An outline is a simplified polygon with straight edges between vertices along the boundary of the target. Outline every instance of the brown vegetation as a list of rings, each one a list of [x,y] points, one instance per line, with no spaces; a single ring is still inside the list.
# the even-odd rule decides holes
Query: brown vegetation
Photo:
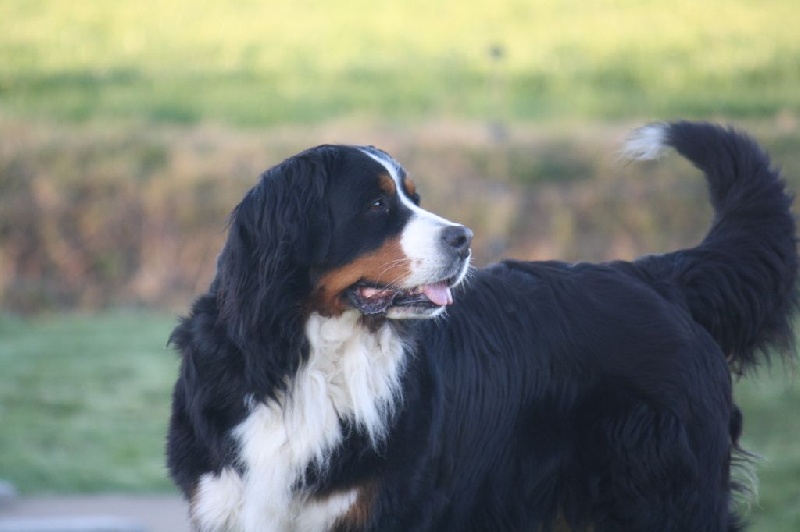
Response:
[[[452,124],[394,128],[352,124],[240,131],[204,126],[177,128],[74,126],[64,127],[14,122],[0,123],[0,294],[5,310],[24,312],[64,308],[92,308],[126,305],[182,307],[211,280],[216,255],[224,238],[227,214],[264,169],[310,145],[328,142],[376,144],[396,156],[415,179],[426,207],[474,228],[477,264],[485,264],[502,256],[597,260],[631,257],[694,243],[705,231],[709,216],[702,180],[676,157],[657,164],[625,164],[615,156],[628,127],[567,128],[561,131],[538,132],[535,127],[516,127],[501,133],[476,124]],[[769,145],[790,176],[800,176],[797,126],[793,122],[777,127],[761,125],[754,132]]]

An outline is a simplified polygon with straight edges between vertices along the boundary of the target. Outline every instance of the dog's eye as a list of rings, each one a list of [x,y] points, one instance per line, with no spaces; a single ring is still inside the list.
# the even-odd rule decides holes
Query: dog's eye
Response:
[[[370,212],[376,213],[381,212],[388,210],[388,205],[386,201],[382,198],[377,198],[371,202],[369,208]]]

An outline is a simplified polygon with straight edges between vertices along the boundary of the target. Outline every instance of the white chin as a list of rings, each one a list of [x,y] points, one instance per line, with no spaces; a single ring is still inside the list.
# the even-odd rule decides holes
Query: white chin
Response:
[[[390,307],[386,312],[386,317],[389,319],[399,320],[406,319],[428,319],[433,318],[439,315],[444,311],[445,307],[441,306],[442,307],[430,308],[398,307]]]

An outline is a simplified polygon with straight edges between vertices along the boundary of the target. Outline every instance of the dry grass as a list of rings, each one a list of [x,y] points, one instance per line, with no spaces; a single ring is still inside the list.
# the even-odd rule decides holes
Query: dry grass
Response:
[[[0,293],[8,308],[26,312],[50,308],[99,308],[122,305],[179,307],[207,285],[213,273],[214,260],[224,238],[227,215],[264,169],[313,144],[331,142],[377,144],[395,155],[415,177],[421,189],[425,206],[472,227],[476,234],[475,249],[479,264],[504,256],[596,260],[626,258],[692,244],[705,231],[709,215],[702,179],[676,157],[654,164],[625,165],[617,159],[617,149],[630,127],[620,125],[539,129],[522,126],[511,127],[501,142],[488,127],[473,123],[437,123],[427,126],[390,127],[358,122],[245,131],[209,126],[182,128],[72,126],[0,121],[0,138],[10,139],[0,146],[0,278]],[[791,181],[800,176],[800,127],[788,119],[785,124],[763,122],[748,124],[772,149]]]

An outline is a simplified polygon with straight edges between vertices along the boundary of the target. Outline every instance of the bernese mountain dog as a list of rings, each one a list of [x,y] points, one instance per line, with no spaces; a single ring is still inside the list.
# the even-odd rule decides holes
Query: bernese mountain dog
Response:
[[[631,136],[624,152],[633,159],[651,159],[672,148],[704,172],[715,214],[710,231],[696,247],[626,262],[582,263],[506,261],[483,269],[470,269],[472,231],[423,209],[415,185],[395,159],[375,147],[327,145],[311,148],[266,171],[234,210],[212,284],[177,326],[170,339],[183,360],[174,392],[167,447],[169,472],[187,499],[192,523],[200,531],[704,531],[739,531],[743,526],[732,505],[742,417],[732,398],[732,375],[757,366],[773,354],[790,357],[793,350],[792,317],[798,303],[795,223],[784,181],[752,138],[733,130],[705,123],[678,122],[645,126]]]

